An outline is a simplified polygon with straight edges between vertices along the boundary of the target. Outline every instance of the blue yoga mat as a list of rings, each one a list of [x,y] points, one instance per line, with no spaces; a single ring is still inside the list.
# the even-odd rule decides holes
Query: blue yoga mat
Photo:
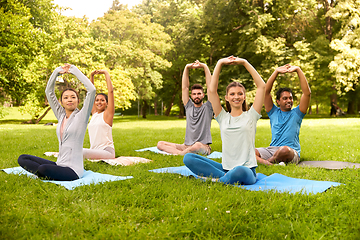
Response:
[[[65,187],[66,189],[71,190],[75,189],[75,188],[80,186],[101,183],[111,181],[116,181],[134,178],[131,176],[124,176],[126,177],[119,176],[115,176],[107,174],[104,174],[93,172],[89,170],[84,170],[84,172],[83,177],[77,180],[71,181],[65,181],[45,180],[41,180],[44,182],[48,182],[57,184]],[[27,175],[30,177],[34,178],[38,178],[37,176],[25,170],[21,167],[15,167],[13,168],[1,169],[5,172],[9,174]]]
[[[137,150],[134,151],[141,152],[146,151],[150,151],[156,153],[164,154],[167,155],[171,155],[171,154],[164,151],[159,150],[157,147],[150,147],[146,148]],[[211,158],[222,158],[222,153],[220,152],[215,151],[213,152],[209,155],[206,157]]]
[[[320,193],[325,191],[329,188],[333,186],[337,186],[341,185],[341,183],[325,181],[320,181],[301,179],[293,178],[282,175],[277,173],[267,176],[261,173],[257,173],[257,180],[255,184],[251,185],[234,185],[248,190],[257,191],[261,191],[274,190],[278,192],[300,193],[307,194],[313,194]],[[205,179],[198,176],[185,166],[181,166],[179,167],[172,167],[149,170],[149,171],[157,173],[175,173],[180,174],[184,176],[193,176],[199,179]]]
[[[157,147],[150,147],[146,148],[137,150],[134,151],[141,152],[146,151],[150,151],[156,153],[168,155],[172,155],[171,154],[164,151],[159,150]]]

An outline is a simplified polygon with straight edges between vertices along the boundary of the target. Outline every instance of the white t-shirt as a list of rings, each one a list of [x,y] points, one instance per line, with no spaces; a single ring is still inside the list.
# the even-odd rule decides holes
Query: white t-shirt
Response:
[[[96,112],[92,115],[92,117],[88,126],[88,129],[90,141],[90,149],[100,149],[102,150],[108,147],[110,147],[114,149],[114,145],[112,135],[112,127],[104,121],[104,112],[100,113],[100,114]]]
[[[244,111],[241,115],[236,117],[232,117],[231,114],[222,109],[219,115],[215,119],[219,124],[221,133],[222,143],[222,167],[226,170],[230,170],[237,166],[245,166],[251,168],[257,166],[257,162],[255,154],[255,139],[256,125],[261,116],[252,106],[249,111]]]

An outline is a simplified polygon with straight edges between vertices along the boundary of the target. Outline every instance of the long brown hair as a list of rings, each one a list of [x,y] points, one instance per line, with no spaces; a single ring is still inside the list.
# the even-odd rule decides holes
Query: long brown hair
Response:
[[[245,94],[246,94],[246,90],[244,86],[241,83],[237,82],[232,82],[227,86],[226,91],[226,95],[227,95],[230,88],[235,87],[241,87],[243,89],[244,93]],[[246,99],[244,99],[244,101],[242,105],[242,109],[243,111],[247,111],[248,109],[246,102]],[[228,112],[230,113],[231,111],[231,107],[229,102],[227,100],[226,102],[226,107]]]

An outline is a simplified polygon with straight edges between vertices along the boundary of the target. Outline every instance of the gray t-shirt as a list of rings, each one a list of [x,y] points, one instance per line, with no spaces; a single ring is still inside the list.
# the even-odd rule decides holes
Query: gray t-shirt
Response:
[[[190,98],[188,102],[185,106],[186,116],[186,123],[187,121],[186,129],[185,140],[184,144],[189,146],[194,144],[196,142],[200,142],[204,144],[211,144],[212,142],[211,134],[210,130],[211,126],[211,122],[213,117],[213,109],[211,103],[208,101],[204,103],[201,107],[196,107]]]

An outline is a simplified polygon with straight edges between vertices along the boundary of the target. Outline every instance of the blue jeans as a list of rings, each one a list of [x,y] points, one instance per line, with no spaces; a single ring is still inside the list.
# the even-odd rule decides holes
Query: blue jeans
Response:
[[[49,180],[70,181],[75,180],[79,178],[75,171],[68,167],[64,167],[56,165],[56,163],[42,158],[30,155],[24,154],[19,156],[18,161],[19,165],[26,170],[42,178]]]
[[[219,181],[228,184],[236,184],[234,183],[245,185],[250,185],[256,183],[256,173],[255,168],[257,167],[250,168],[243,166],[237,166],[230,170],[225,170],[222,168],[222,164],[199,155],[191,153],[187,153],[184,157],[183,162],[191,171],[197,175],[207,177],[219,178]]]

